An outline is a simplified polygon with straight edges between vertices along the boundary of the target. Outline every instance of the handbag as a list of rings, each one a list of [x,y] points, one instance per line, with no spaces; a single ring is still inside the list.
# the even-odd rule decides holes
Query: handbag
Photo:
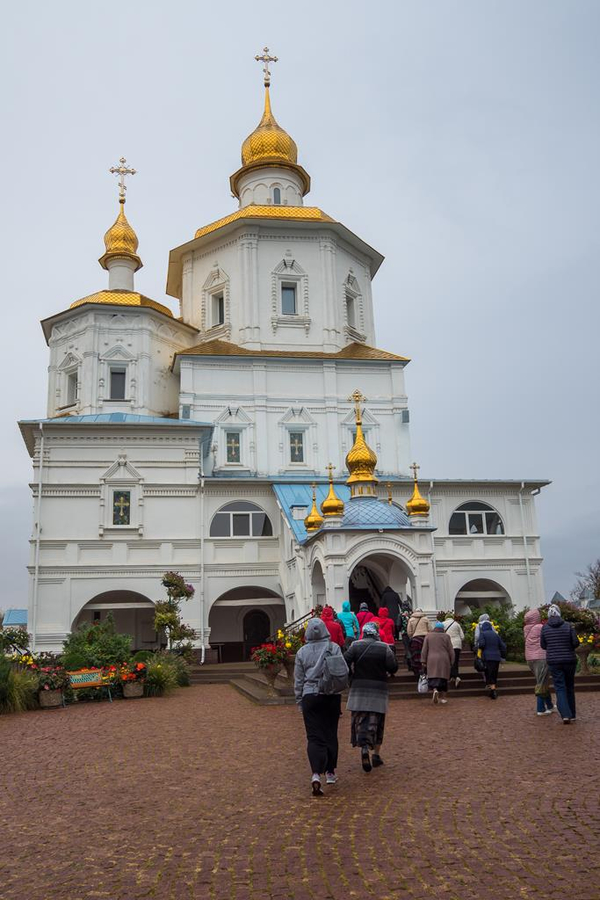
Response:
[[[484,662],[482,658],[476,655],[474,658],[474,668],[476,671],[481,673],[485,671],[485,666]]]
[[[427,693],[429,688],[427,675],[421,674],[419,677],[417,688],[418,693]]]

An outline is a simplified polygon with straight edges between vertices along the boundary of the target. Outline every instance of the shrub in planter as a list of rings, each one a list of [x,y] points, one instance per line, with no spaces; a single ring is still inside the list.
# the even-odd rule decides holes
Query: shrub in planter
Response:
[[[132,660],[135,662],[144,662],[144,663],[153,658],[154,653],[150,650],[139,650],[133,655]]]
[[[23,712],[37,707],[37,693],[38,687],[37,672],[31,669],[12,664],[6,657],[0,655],[0,714]]]
[[[62,663],[69,670],[117,665],[131,656],[131,649],[132,637],[117,633],[113,616],[109,613],[101,622],[83,624],[79,629],[68,636],[63,646]]]
[[[166,658],[161,654],[156,654],[153,659],[149,660],[146,665],[145,692],[146,696],[160,696],[165,695],[173,691],[177,686],[177,676],[175,668],[170,660]]]

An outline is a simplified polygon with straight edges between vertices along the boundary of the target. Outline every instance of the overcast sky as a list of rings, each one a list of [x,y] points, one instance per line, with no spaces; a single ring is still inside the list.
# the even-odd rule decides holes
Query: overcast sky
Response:
[[[5,583],[0,607],[26,605],[27,542],[31,528],[30,461],[15,421],[45,415],[48,353],[38,320],[67,308],[72,301],[107,285],[107,274],[98,266],[103,234],[117,214],[116,185],[107,171],[123,154],[138,171],[128,190],[128,216],[137,231],[144,267],[136,277],[136,289],[175,308],[164,295],[168,250],[192,238],[198,227],[235,210],[227,179],[238,168],[241,142],[260,120],[262,99],[261,72],[254,58],[266,43],[277,56],[272,85],[273,113],[299,144],[299,161],[313,178],[307,202],[320,207],[386,255],[373,287],[379,347],[413,358],[407,370],[413,449],[424,477],[549,478],[553,483],[537,498],[547,594],[569,591],[576,571],[600,555],[599,393],[600,49],[600,3],[581,0],[464,0],[460,2],[333,0],[295,4],[134,0],[118,5],[22,1],[4,6],[0,52],[3,291],[2,378],[3,465],[1,471],[0,550]]]

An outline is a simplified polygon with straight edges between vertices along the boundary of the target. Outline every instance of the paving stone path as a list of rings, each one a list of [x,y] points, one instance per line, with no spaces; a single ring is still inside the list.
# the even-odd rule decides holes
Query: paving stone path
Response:
[[[83,900],[90,897],[117,900],[200,898],[208,900],[343,900],[350,898],[476,900],[599,900],[600,864],[597,848],[600,835],[600,700],[594,695],[580,696],[577,724],[564,727],[556,715],[540,718],[533,715],[533,697],[475,699],[439,708],[419,700],[393,705],[386,725],[385,766],[366,776],[348,742],[349,713],[341,719],[340,781],[321,799],[311,799],[301,716],[293,707],[255,707],[225,684],[182,689],[170,698],[83,704],[59,711],[44,711],[0,718],[0,897],[5,900]]]

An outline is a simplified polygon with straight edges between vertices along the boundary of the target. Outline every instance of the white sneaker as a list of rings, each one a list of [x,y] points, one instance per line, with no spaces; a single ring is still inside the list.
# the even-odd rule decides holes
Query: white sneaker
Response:
[[[434,689],[433,692],[432,703],[437,704],[439,700],[439,694],[437,689]]]
[[[447,704],[448,702],[448,700],[446,699],[441,699],[438,701],[442,704]]]
[[[335,784],[337,781],[337,776],[336,774],[332,772],[328,772],[327,774],[326,772],[326,784]]]
[[[558,712],[558,710],[556,706],[555,705],[548,709],[547,709],[545,713],[546,715]]]
[[[461,679],[458,675],[455,680],[455,688],[459,688],[458,687],[461,681]]]

